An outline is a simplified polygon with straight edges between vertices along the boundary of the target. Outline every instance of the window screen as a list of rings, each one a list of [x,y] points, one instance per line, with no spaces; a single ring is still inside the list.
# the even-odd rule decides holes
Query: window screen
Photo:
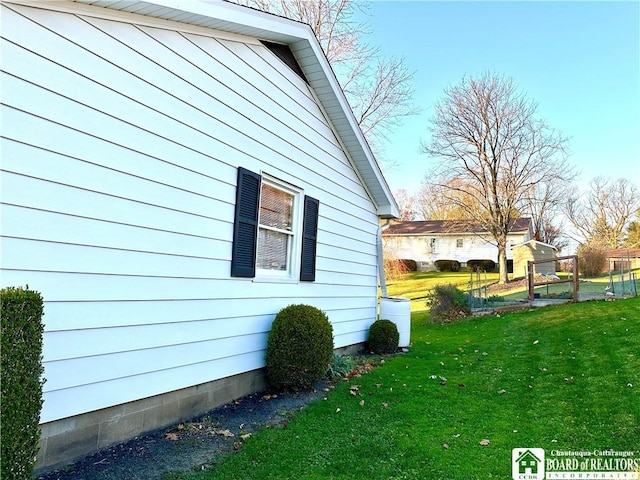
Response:
[[[289,267],[293,236],[292,228],[293,220],[294,195],[263,182],[262,186],[259,219],[258,250],[257,255],[257,268],[269,270],[287,271]]]

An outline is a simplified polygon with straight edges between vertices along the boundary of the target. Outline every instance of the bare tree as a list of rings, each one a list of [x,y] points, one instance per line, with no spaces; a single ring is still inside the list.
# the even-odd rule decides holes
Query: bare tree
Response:
[[[363,37],[368,33],[368,25],[352,20],[357,10],[361,10],[366,6],[353,0],[234,0],[239,3],[306,23],[312,28],[343,89],[357,120],[371,147],[380,154],[383,142],[404,117],[416,114],[418,110],[413,104],[413,89],[412,85],[414,73],[408,69],[403,58],[388,58],[380,56],[379,49],[373,47],[363,41]]]
[[[398,189],[394,191],[394,196],[399,207],[400,212],[401,216],[401,220],[406,221],[411,221],[416,219],[417,210],[416,209],[416,201],[415,197],[410,195],[406,189]]]
[[[626,179],[622,178],[615,180],[599,176],[592,179],[589,185],[589,190],[586,194],[570,196],[566,203],[565,214],[581,238],[579,240],[598,243],[609,248],[615,248],[620,246],[624,243],[626,230],[637,215],[638,209],[640,209],[640,192],[637,187]]]
[[[431,140],[422,144],[424,152],[439,160],[428,178],[431,184],[444,187],[442,193],[445,199],[454,204],[473,218],[489,233],[497,245],[500,283],[508,283],[506,255],[507,237],[514,220],[526,204],[526,199],[535,185],[564,181],[570,170],[565,153],[567,139],[535,117],[537,104],[518,91],[511,79],[487,73],[476,79],[465,76],[459,85],[446,89],[442,100],[436,105],[431,127]],[[461,201],[465,194],[474,201],[468,204]],[[458,188],[451,186],[451,179],[460,181]]]
[[[416,200],[418,215],[427,220],[473,220],[474,217],[468,215],[469,206],[474,202],[474,199],[466,193],[466,189],[462,184],[460,179],[451,180],[444,184],[433,184],[427,176],[418,194]],[[454,195],[459,198],[454,202],[450,202],[449,198]],[[462,209],[460,205],[465,205],[466,209]]]
[[[564,182],[552,182],[540,183],[532,186],[529,192],[525,193],[523,200],[524,204],[523,211],[531,218],[532,222],[534,238],[539,241],[555,246],[559,251],[569,245],[565,235],[557,225],[555,220],[561,215],[563,207],[566,201],[566,183],[574,179],[576,175],[573,170],[567,170]]]

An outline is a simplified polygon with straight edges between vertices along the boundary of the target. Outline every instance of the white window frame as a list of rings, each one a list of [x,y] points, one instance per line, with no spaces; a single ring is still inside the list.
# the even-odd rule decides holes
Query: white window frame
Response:
[[[429,241],[429,249],[430,253],[436,253],[436,245],[437,241],[436,238],[430,238]]]
[[[288,194],[293,196],[293,203],[291,225],[291,231],[264,226],[260,222],[260,217],[258,220],[258,236],[261,230],[270,230],[289,235],[292,241],[288,242],[287,261],[288,268],[285,270],[264,269],[259,267],[258,251],[256,251],[256,274],[253,281],[284,281],[297,282],[299,277],[301,248],[303,208],[303,203],[304,194],[303,190],[283,181],[262,173],[261,196],[262,203],[262,187],[266,185],[275,189],[283,191]]]

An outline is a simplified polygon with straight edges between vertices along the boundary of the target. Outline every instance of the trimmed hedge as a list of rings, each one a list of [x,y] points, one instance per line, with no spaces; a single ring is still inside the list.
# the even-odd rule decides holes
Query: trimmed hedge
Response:
[[[469,260],[467,263],[467,268],[471,271],[483,271],[492,272],[495,270],[496,264],[493,260]]]
[[[442,272],[446,271],[457,272],[460,270],[460,262],[453,260],[438,260],[434,262],[437,269]]]
[[[370,327],[368,343],[371,351],[377,354],[389,354],[394,353],[398,350],[399,334],[396,324],[389,320],[385,319],[376,320]]]
[[[266,357],[267,377],[272,387],[278,390],[289,390],[310,389],[320,380],[324,377],[331,363],[333,354],[333,328],[325,313],[315,307],[308,305],[299,304],[286,306],[275,316],[268,338]]]
[[[27,285],[27,289],[10,287],[1,290],[0,295],[1,325],[1,392],[0,409],[1,455],[0,478],[7,480],[23,480],[31,477],[32,472],[38,450],[38,442],[40,437],[39,422],[42,405],[43,367],[42,368],[43,302],[41,295],[37,292],[29,290]]]

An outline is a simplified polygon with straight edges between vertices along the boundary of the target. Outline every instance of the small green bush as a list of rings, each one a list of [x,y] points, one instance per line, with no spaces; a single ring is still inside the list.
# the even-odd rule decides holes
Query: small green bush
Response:
[[[331,362],[333,351],[333,328],[325,313],[313,306],[299,304],[286,306],[276,315],[269,333],[266,356],[267,377],[272,387],[278,390],[289,390],[310,389],[325,375]]]
[[[42,365],[43,301],[39,293],[27,289],[10,287],[0,290],[1,332],[1,364],[0,431],[1,455],[0,478],[7,480],[22,480],[30,478],[38,450],[38,442],[40,437],[39,422],[42,403],[43,369]]]
[[[438,271],[445,272],[445,271],[458,272],[460,269],[460,263],[455,260],[438,260],[434,262],[434,263]]]
[[[467,268],[471,271],[481,271],[492,272],[495,270],[496,264],[493,260],[469,260],[467,263]]]
[[[327,372],[327,376],[331,379],[341,378],[345,377],[352,371],[355,366],[355,362],[352,358],[348,356],[344,356],[334,353],[330,364]]]
[[[430,311],[432,321],[446,323],[462,317],[466,317],[470,314],[466,294],[454,285],[450,284],[436,285],[428,294],[426,303]]]
[[[384,319],[379,319],[370,326],[368,344],[371,351],[377,354],[387,354],[394,353],[398,350],[399,334],[396,324],[391,321]]]

